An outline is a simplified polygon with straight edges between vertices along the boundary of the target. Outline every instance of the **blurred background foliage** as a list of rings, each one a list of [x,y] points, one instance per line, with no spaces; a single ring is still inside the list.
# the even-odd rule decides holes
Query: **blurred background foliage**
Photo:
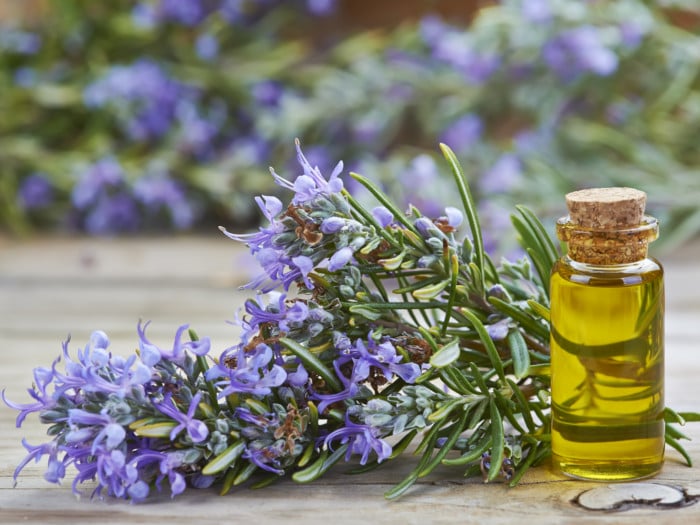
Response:
[[[251,196],[276,193],[267,166],[292,179],[297,173],[292,141],[298,136],[310,161],[326,172],[341,158],[347,168],[376,180],[402,205],[414,204],[430,215],[440,215],[445,205],[459,205],[437,147],[441,140],[456,150],[472,181],[490,250],[502,250],[512,205],[523,202],[545,218],[562,214],[563,193],[585,186],[630,185],[649,192],[649,211],[663,219],[666,246],[674,246],[700,232],[700,15],[696,0],[586,0],[504,0],[500,2],[405,0],[116,0],[3,0],[0,9],[0,228],[18,234],[37,231],[101,234],[185,230],[212,231],[216,223],[240,230],[254,226],[259,216]]]

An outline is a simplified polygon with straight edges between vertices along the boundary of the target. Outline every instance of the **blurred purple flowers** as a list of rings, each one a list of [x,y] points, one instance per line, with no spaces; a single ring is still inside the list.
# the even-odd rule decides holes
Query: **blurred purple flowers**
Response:
[[[128,66],[124,65],[114,66],[86,88],[84,94],[84,101],[88,108],[112,107],[124,130],[133,141],[140,141],[160,138],[169,131],[175,117],[178,104],[185,100],[196,96],[196,91],[188,87],[167,75],[160,64],[150,59],[141,59]]]
[[[582,75],[588,73],[600,76],[609,76],[617,69],[619,61],[617,54],[604,43],[602,30],[590,25],[584,25],[563,31],[545,45],[542,51],[542,56],[545,63],[559,78],[565,81],[574,81]]]
[[[26,210],[34,210],[48,207],[54,201],[54,188],[49,179],[46,175],[38,173],[34,173],[23,180],[18,192],[17,199],[20,206]]]
[[[469,32],[450,25],[435,17],[427,17],[421,21],[421,36],[429,47],[433,57],[439,61],[444,63],[463,75],[467,82],[474,85],[480,85],[486,82],[494,75],[501,65],[502,60],[500,56],[493,51],[484,50],[473,38]]]
[[[156,169],[136,181],[132,186],[128,180],[124,169],[114,157],[103,157],[91,165],[85,166],[78,172],[77,181],[72,190],[72,202],[77,214],[76,221],[89,232],[95,234],[105,234],[134,231],[144,226],[147,218],[152,220],[164,211],[173,225],[178,229],[188,229],[197,221],[198,210],[188,197],[182,184],[172,178],[164,171]]]

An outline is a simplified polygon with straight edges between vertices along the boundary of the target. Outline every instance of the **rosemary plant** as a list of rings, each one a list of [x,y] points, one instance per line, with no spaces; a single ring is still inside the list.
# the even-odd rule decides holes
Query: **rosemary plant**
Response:
[[[138,352],[126,359],[110,352],[107,335],[98,331],[75,359],[64,342],[65,372],[59,371],[58,360],[49,368],[35,368],[31,404],[6,403],[19,411],[17,426],[33,411],[48,425],[49,442],[36,446],[23,442],[29,454],[15,471],[15,478],[30,460],[48,456],[47,481],[59,482],[70,465],[77,469],[73,486],[92,479],[97,481],[95,492],[139,501],[166,482],[173,496],[189,486],[206,487],[218,482],[223,493],[244,482],[259,487],[288,474],[297,482],[315,481],[341,459],[359,455],[360,472],[400,457],[408,449],[421,457],[414,470],[385,495],[395,499],[440,465],[452,466],[459,475],[481,475],[486,482],[501,479],[515,486],[529,468],[550,456],[548,280],[559,249],[530,210],[518,206],[512,220],[527,258],[495,264],[484,250],[479,219],[462,169],[449,147],[442,145],[464,209],[446,208],[443,217],[429,218],[413,207],[403,213],[369,179],[352,174],[377,200],[376,208],[365,209],[343,188],[341,162],[327,179],[306,160],[297,142],[298,159],[304,172],[291,182],[271,171],[276,182],[293,193],[288,205],[269,195],[255,199],[268,222],[253,234],[241,235],[225,232],[232,239],[247,243],[264,273],[247,286],[258,294],[245,303],[240,340],[215,358],[209,358],[211,341],[181,326],[170,349],[157,346],[146,337],[147,325],[138,325]],[[667,442],[690,460],[678,440],[684,437],[672,424],[698,419],[698,414],[679,414],[667,409]],[[465,216],[470,235],[456,235]]]

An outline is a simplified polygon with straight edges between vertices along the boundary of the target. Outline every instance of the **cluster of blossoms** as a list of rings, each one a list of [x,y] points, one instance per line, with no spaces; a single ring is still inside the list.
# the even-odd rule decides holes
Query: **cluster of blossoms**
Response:
[[[336,0],[295,0],[291,2],[283,2],[279,0],[218,0],[214,1],[200,0],[193,0],[186,2],[175,0],[146,0],[138,3],[133,9],[133,15],[142,25],[150,25],[166,23],[173,23],[191,27],[199,25],[209,17],[217,14],[231,24],[249,24],[251,20],[265,11],[279,6],[284,3],[295,4],[293,8],[306,10],[312,14],[322,16],[332,14],[335,9]]]
[[[113,156],[102,157],[92,164],[78,168],[76,175],[76,182],[72,189],[71,200],[75,210],[69,219],[76,226],[92,234],[106,234],[128,231],[137,231],[147,219],[156,223],[162,215],[161,222],[170,222],[176,229],[189,229],[195,222],[199,213],[197,204],[192,195],[188,196],[181,182],[171,177],[164,167],[155,162],[148,166],[145,175],[133,182],[128,179],[123,166]],[[39,191],[52,192],[52,187],[38,174],[30,186],[23,186],[23,195],[32,190],[31,198],[37,199]],[[27,197],[27,203],[34,202]]]

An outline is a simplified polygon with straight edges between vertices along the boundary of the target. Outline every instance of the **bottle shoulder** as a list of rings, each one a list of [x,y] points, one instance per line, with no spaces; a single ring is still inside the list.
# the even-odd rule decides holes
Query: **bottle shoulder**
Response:
[[[576,283],[605,285],[607,283],[614,285],[630,285],[663,279],[664,270],[662,264],[654,258],[650,257],[630,263],[615,265],[593,265],[576,261],[564,255],[554,265],[552,271],[552,279],[557,278]]]

